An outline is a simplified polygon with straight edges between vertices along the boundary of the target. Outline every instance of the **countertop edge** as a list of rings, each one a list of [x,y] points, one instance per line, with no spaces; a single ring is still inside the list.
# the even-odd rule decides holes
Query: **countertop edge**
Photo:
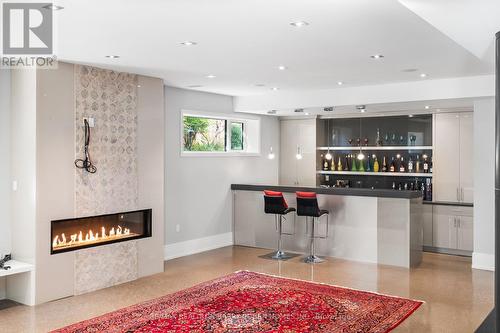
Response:
[[[274,190],[288,193],[292,193],[298,191],[311,191],[320,194],[352,196],[376,197],[402,199],[412,199],[421,198],[422,196],[421,192],[417,191],[402,191],[383,189],[346,188],[328,188],[308,186],[277,185],[232,184],[231,184],[231,190],[255,191]]]

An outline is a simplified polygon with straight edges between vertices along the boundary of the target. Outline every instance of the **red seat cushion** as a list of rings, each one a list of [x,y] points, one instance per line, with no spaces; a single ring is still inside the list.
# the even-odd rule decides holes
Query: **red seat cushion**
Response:
[[[296,196],[300,198],[316,198],[316,193],[314,192],[296,192]]]
[[[267,196],[283,196],[282,192],[280,192],[269,190],[264,190],[264,194]]]
[[[283,193],[281,192],[269,190],[264,190],[264,194],[265,196],[278,197],[282,197],[283,199],[283,205],[285,208],[286,210],[288,207],[288,205],[286,201],[283,196]]]

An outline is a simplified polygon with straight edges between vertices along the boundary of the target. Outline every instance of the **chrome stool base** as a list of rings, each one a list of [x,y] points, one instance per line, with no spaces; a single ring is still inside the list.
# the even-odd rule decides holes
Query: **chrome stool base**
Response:
[[[292,256],[282,251],[278,251],[270,258],[277,260],[286,260],[292,258]]]
[[[320,263],[325,262],[325,260],[315,255],[310,255],[305,258],[304,257],[304,262],[307,263]]]

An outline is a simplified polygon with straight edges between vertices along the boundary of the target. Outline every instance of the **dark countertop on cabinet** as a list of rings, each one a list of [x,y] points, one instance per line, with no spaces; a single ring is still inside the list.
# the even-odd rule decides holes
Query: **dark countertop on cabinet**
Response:
[[[307,191],[314,192],[318,194],[351,196],[363,196],[372,197],[393,198],[408,199],[421,198],[422,196],[420,191],[401,190],[381,189],[355,188],[332,188],[309,186],[278,185],[264,185],[242,184],[231,184],[231,190],[254,191],[259,191],[270,190],[291,193],[298,191]]]

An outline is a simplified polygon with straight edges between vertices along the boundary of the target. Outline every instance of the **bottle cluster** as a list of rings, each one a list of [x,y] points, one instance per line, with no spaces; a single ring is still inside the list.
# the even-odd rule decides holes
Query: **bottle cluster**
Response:
[[[357,154],[340,154],[336,156],[329,155],[330,159],[327,158],[328,156],[321,155],[323,171],[342,171],[365,172],[389,172],[412,173],[432,173],[432,159],[425,154],[421,156],[418,154],[409,156],[408,160],[399,154],[392,156],[390,160],[384,155],[380,162],[376,154],[366,156],[362,153]]]

